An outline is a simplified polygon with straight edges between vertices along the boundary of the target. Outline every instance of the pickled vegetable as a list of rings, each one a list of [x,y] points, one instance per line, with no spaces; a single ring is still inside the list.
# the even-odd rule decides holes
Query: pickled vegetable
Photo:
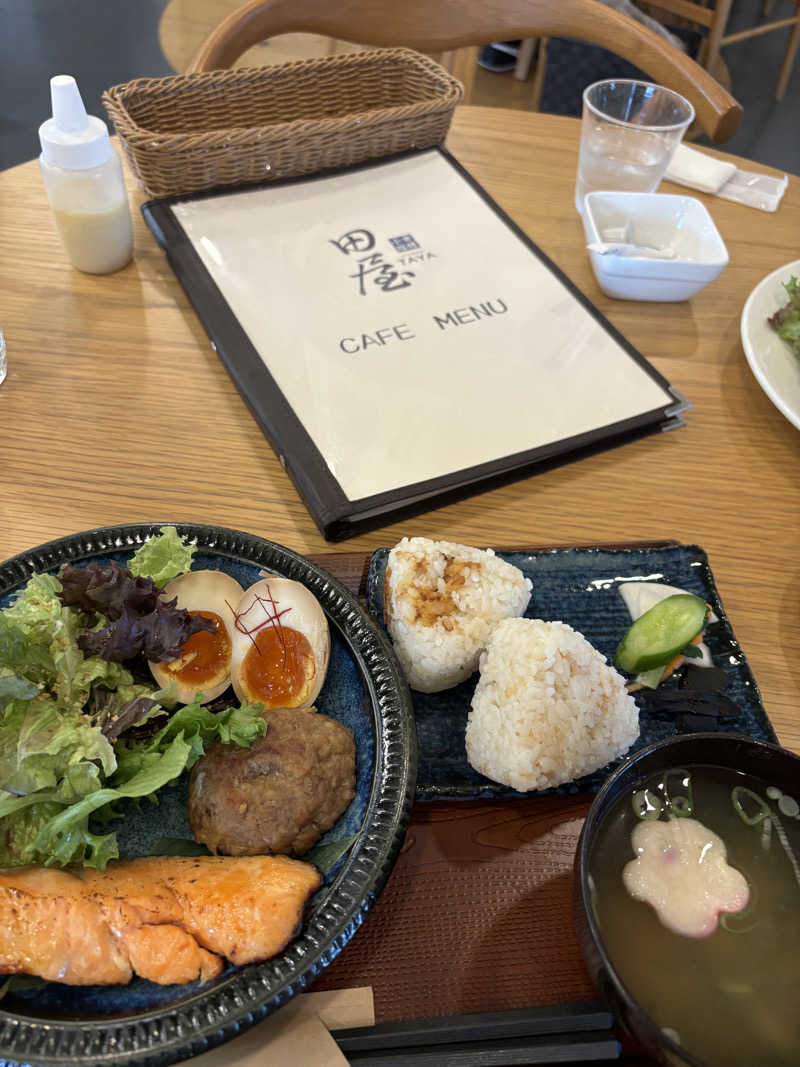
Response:
[[[665,665],[682,652],[704,629],[709,613],[709,607],[702,598],[689,594],[676,594],[665,599],[655,605],[636,620],[625,634],[614,655],[614,665],[631,674],[649,671]]]

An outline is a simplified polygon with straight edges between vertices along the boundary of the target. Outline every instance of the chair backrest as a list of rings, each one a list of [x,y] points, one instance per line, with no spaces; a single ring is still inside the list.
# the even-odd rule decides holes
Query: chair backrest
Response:
[[[779,74],[775,92],[776,99],[781,100],[787,88],[795,56],[800,45],[800,0],[794,0],[795,6],[794,13],[790,14],[785,10],[779,11],[776,18],[768,19],[769,0],[762,0],[760,17],[754,25],[739,29],[731,33],[725,33],[733,0],[713,0],[710,8],[695,0],[648,0],[648,5],[690,21],[706,28],[708,32],[704,39],[698,59],[705,68],[711,70],[723,46],[741,42],[772,31],[791,28],[788,38],[786,50]]]
[[[605,47],[645,71],[652,79],[684,95],[694,106],[699,123],[712,139],[723,142],[732,136],[741,121],[742,109],[736,100],[704,70],[681,51],[639,23],[597,0],[252,0],[225,19],[204,42],[187,70],[193,72],[230,67],[245,50],[262,40],[286,32],[307,32],[379,47],[405,46],[424,52],[440,52],[502,40],[537,37],[568,37]]]

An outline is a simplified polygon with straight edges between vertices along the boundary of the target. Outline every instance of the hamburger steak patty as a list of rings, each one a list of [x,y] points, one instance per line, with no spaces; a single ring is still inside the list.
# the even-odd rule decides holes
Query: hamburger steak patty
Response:
[[[311,709],[272,709],[262,713],[267,725],[267,734],[248,749],[216,741],[192,769],[189,790],[189,820],[196,840],[216,854],[235,856],[259,855],[269,852],[302,855],[329,829],[351,802],[355,791],[355,742],[350,728]]]

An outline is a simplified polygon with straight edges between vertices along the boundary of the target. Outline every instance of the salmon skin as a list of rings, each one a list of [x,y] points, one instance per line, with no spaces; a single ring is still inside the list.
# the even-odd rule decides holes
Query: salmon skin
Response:
[[[111,863],[104,872],[89,868],[63,870],[35,867],[0,870],[0,974],[24,973],[72,985],[126,984],[135,975],[163,985],[210,980],[223,970],[226,958],[236,966],[266,960],[281,951],[298,933],[307,900],[321,885],[321,874],[313,865],[278,855],[236,858],[224,857],[149,857]]]

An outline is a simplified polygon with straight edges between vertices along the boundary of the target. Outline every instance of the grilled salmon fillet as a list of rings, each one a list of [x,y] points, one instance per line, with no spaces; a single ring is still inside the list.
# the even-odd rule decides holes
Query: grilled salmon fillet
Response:
[[[298,932],[306,901],[322,882],[319,871],[312,865],[280,855],[238,858],[220,857],[174,858],[149,857],[109,864],[106,870],[80,869],[21,868],[0,871],[0,974],[24,973],[73,985],[126,984],[135,974],[163,985],[213,979],[224,968],[224,958],[238,965],[266,960],[282,950]]]

